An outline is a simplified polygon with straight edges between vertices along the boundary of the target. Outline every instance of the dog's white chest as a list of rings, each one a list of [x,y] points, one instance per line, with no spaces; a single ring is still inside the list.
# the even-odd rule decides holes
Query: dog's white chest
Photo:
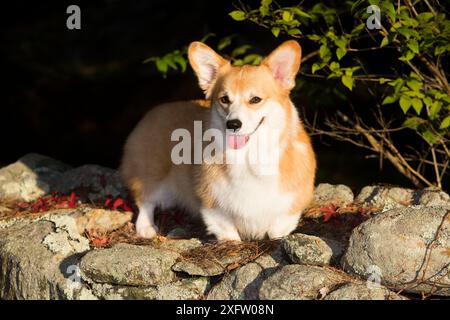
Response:
[[[292,205],[294,199],[294,195],[281,190],[278,180],[278,175],[258,177],[254,176],[247,166],[243,165],[242,167],[236,165],[230,172],[228,179],[214,183],[212,187],[213,195],[223,214],[232,218],[239,230],[239,232],[249,238],[260,237],[265,234],[274,220],[287,213]]]

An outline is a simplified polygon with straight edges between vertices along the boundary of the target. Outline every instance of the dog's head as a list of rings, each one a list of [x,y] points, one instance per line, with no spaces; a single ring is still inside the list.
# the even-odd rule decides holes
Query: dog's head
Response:
[[[211,100],[213,108],[217,113],[224,128],[233,133],[229,136],[228,145],[234,149],[239,149],[246,145],[252,134],[256,132],[260,126],[269,121],[269,117],[276,115],[282,118],[289,100],[289,93],[295,85],[295,77],[299,69],[301,60],[301,46],[295,41],[291,40],[283,43],[277,48],[257,66],[250,65],[238,66],[232,66],[229,61],[217,54],[213,49],[202,43],[194,42],[190,44],[188,54],[190,63],[197,75],[200,87],[204,90],[207,98]],[[273,116],[272,120],[278,122],[283,120]]]

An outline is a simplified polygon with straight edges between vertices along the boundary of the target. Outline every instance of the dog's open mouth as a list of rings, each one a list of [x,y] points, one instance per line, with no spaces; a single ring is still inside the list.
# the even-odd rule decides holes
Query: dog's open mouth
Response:
[[[244,147],[248,142],[250,138],[250,136],[254,134],[263,122],[265,118],[266,117],[262,117],[260,121],[254,130],[249,134],[240,134],[228,133],[227,136],[227,140],[228,146],[232,149],[240,149]]]

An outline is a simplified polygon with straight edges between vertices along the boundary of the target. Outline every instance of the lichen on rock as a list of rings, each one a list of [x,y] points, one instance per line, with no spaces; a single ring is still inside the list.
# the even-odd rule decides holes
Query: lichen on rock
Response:
[[[55,253],[59,253],[65,255],[72,253],[78,253],[88,251],[90,248],[88,239],[80,235],[75,219],[68,215],[58,215],[47,218],[47,221],[52,222],[55,226],[55,231],[47,235],[43,240],[43,244],[50,250]]]
[[[140,246],[128,244],[118,244],[110,248],[93,250],[89,252],[82,258],[80,266],[83,278],[89,281],[119,285],[138,286],[153,286],[161,284],[166,284],[173,281],[176,277],[175,273],[171,269],[179,255],[178,253],[173,251],[155,248],[151,246]]]

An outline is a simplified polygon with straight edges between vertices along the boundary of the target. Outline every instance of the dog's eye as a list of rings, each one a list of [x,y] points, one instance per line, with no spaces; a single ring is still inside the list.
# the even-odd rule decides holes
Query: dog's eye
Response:
[[[230,104],[231,102],[228,96],[226,95],[223,96],[219,98],[221,99],[219,99],[221,103],[226,104]]]
[[[251,98],[249,102],[251,104],[256,104],[260,102],[261,102],[262,99],[259,97],[255,96]]]

